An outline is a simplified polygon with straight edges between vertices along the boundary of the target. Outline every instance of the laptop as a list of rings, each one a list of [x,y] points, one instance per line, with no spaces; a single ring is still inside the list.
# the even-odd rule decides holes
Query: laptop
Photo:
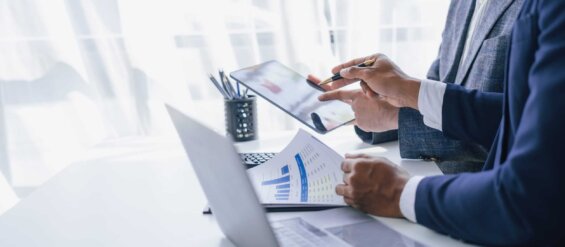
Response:
[[[248,177],[245,167],[241,165],[241,159],[231,140],[208,128],[174,108],[166,104],[167,110],[173,122],[186,153],[215,215],[219,226],[225,236],[237,246],[256,246],[260,247],[271,246],[413,246],[418,247],[423,245],[408,238],[366,215],[348,207],[322,211],[300,217],[269,222],[265,210],[262,206]]]
[[[245,167],[241,165],[241,159],[234,146],[230,140],[194,120],[167,104],[167,110],[172,120],[199,181],[216,217],[218,223],[225,236],[237,246],[256,246],[260,247],[271,246],[349,246],[338,239],[327,234],[319,234],[323,231],[299,219],[284,220],[273,222],[273,227],[268,220],[264,209],[261,205],[252,185],[247,176]]]

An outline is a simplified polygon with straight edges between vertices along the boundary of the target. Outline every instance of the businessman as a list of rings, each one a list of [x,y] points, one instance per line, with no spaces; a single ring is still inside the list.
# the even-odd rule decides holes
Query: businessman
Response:
[[[371,214],[395,217],[404,217],[435,230],[457,238],[484,245],[532,246],[563,246],[565,242],[563,227],[565,220],[565,180],[563,176],[565,169],[563,155],[565,136],[565,38],[565,1],[543,0],[526,0],[513,29],[504,78],[504,93],[487,93],[430,80],[418,80],[407,75],[387,57],[379,54],[369,57],[378,59],[373,66],[366,68],[350,67],[368,58],[362,58],[343,64],[341,72],[344,84],[362,80],[366,88],[395,107],[408,107],[419,110],[427,119],[426,123],[452,137],[490,147],[490,151],[482,172],[428,177],[411,177],[401,168],[384,159],[362,155],[348,155],[341,166],[345,173],[344,184],[336,186],[336,192],[343,196],[347,203]],[[441,100],[423,103],[430,94],[441,94]]]
[[[438,57],[429,70],[427,78],[433,80],[462,85],[467,88],[490,92],[501,92],[505,60],[512,26],[522,5],[523,0],[482,0],[470,1],[452,0],[450,7]],[[436,160],[439,168],[446,174],[470,171],[479,171],[482,167],[488,150],[483,146],[470,142],[446,138],[441,132],[425,125],[421,114],[413,109],[393,107],[379,100],[363,97],[363,93],[359,90],[341,91],[327,96],[324,100],[341,99],[351,104],[356,114],[356,132],[364,141],[373,144],[398,139],[402,158]],[[339,82],[326,88],[330,90],[339,88],[343,85]],[[318,78],[309,75],[310,81],[319,82]],[[341,67],[335,67],[332,72],[338,72]]]

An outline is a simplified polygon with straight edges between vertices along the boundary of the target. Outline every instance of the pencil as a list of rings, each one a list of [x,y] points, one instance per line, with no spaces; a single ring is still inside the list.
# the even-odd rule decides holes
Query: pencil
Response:
[[[343,79],[339,72],[338,72],[331,77],[325,80],[318,84],[319,85],[325,85],[337,80],[342,79]],[[377,59],[370,59],[356,66],[359,67],[367,67],[373,65],[376,60]]]

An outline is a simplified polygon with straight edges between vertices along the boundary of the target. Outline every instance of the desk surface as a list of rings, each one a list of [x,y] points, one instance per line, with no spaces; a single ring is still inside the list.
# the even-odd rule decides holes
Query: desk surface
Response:
[[[105,143],[93,149],[85,160],[69,167],[43,185],[13,208],[0,217],[0,246],[233,246],[222,234],[213,217],[201,213],[206,200],[179,141],[170,138],[134,138]],[[374,146],[363,144],[357,139],[350,127],[346,127],[319,138],[342,154],[349,151],[372,153],[386,157],[417,175],[435,175],[441,173],[434,163],[399,159],[397,142]],[[394,229],[416,240],[431,246],[465,246],[465,244],[404,220],[375,217]],[[290,140],[294,133],[283,133],[256,141],[237,144],[239,151],[280,151]],[[269,213],[269,218],[276,219],[295,216],[301,213]]]

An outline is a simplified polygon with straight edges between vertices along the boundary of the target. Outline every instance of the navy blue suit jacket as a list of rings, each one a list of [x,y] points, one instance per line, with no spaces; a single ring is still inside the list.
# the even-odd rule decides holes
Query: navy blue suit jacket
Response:
[[[483,172],[423,178],[417,189],[415,210],[418,223],[455,237],[477,243],[491,245],[564,245],[565,204],[565,0],[527,0],[514,27],[507,60],[504,94],[492,94],[466,90],[449,84],[444,97],[443,118],[443,130],[446,134],[459,139],[480,143],[491,148]]]

